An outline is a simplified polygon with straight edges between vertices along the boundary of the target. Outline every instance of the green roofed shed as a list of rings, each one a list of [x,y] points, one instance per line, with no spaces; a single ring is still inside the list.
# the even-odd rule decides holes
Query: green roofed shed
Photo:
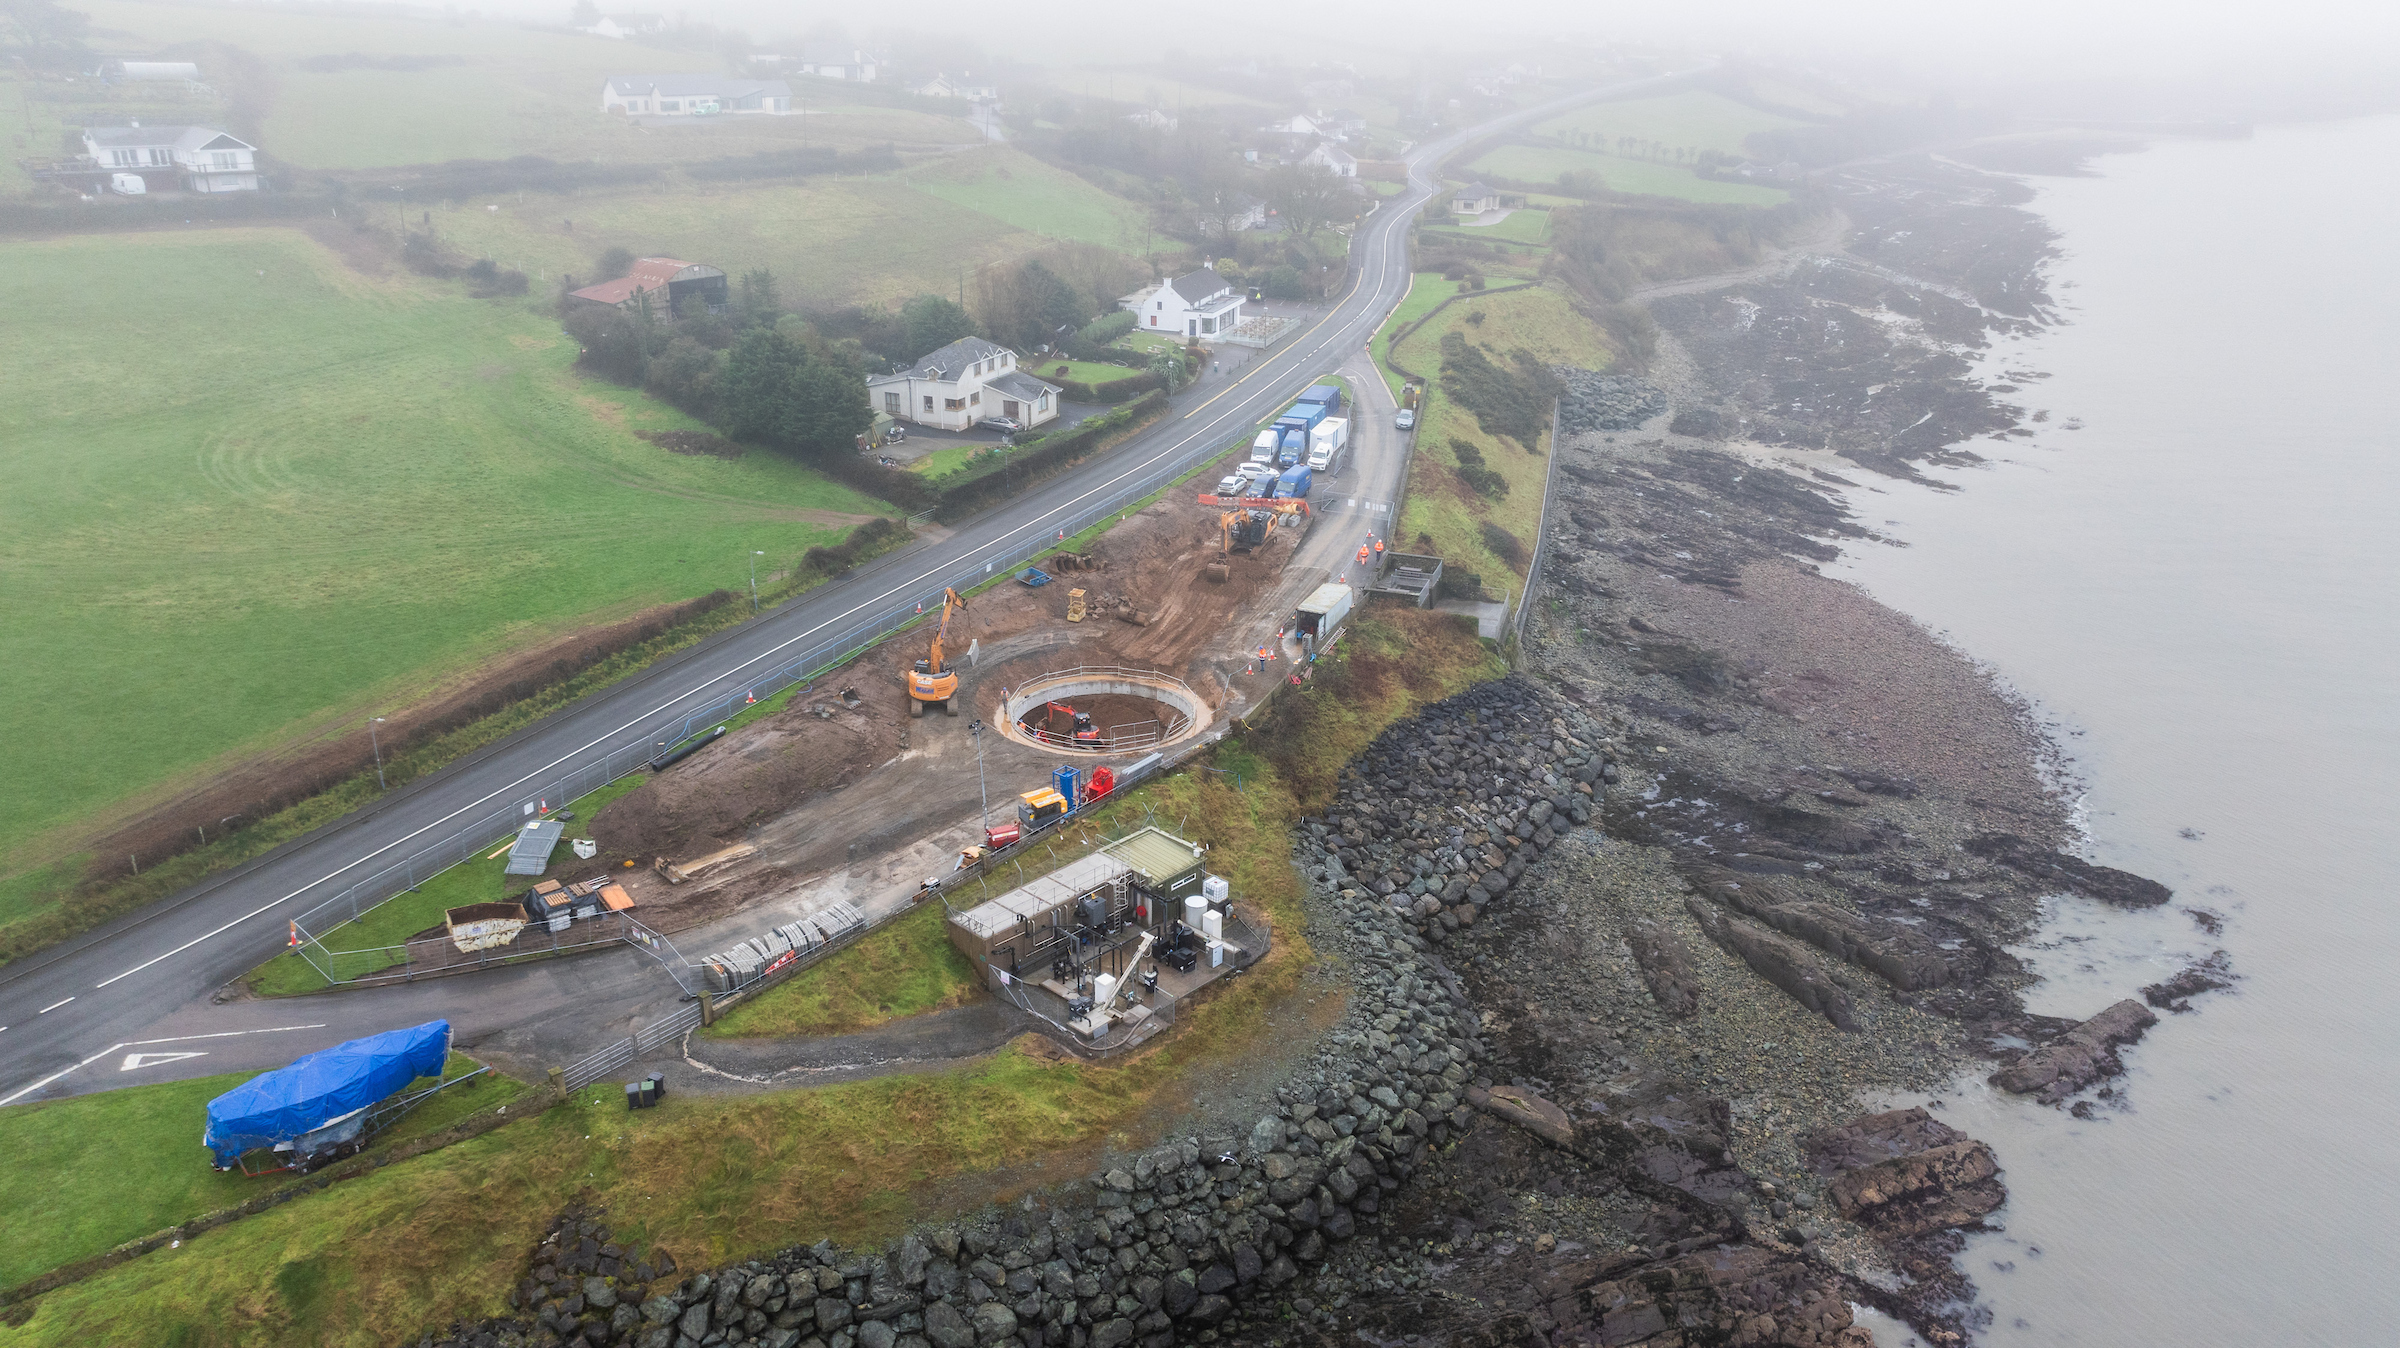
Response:
[[[1151,892],[1178,901],[1198,891],[1203,879],[1203,863],[1196,846],[1154,827],[1146,827],[1099,849],[1130,868]]]

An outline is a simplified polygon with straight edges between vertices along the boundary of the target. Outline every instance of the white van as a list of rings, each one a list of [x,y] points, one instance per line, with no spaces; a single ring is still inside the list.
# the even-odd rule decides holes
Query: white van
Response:
[[[1250,461],[1271,464],[1276,462],[1280,444],[1278,432],[1270,428],[1259,433],[1254,441]]]

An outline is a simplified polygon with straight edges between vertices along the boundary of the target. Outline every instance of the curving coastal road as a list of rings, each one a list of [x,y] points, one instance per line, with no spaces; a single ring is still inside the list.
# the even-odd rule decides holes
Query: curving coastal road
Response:
[[[619,973],[595,976],[584,958],[398,988],[212,1007],[209,995],[282,948],[287,919],[422,847],[538,794],[577,767],[654,742],[699,710],[822,643],[870,623],[889,626],[948,583],[979,579],[986,564],[1008,565],[1098,510],[1157,489],[1224,447],[1304,387],[1357,353],[1408,288],[1407,224],[1434,189],[1424,173],[1467,140],[1589,100],[1624,96],[1685,78],[1681,73],[1605,86],[1548,102],[1420,146],[1409,153],[1410,186],[1363,221],[1352,246],[1353,287],[1293,337],[1233,375],[1203,379],[1178,400],[1167,418],[1106,455],[941,535],[912,545],[627,679],[305,838],[67,944],[0,970],[0,1105],[207,1073],[268,1066],[361,1033],[360,1012],[374,1007],[373,1029],[467,1009],[486,1025],[545,1015],[591,1046],[625,1033],[622,1024],[572,1014],[642,965],[619,961]]]

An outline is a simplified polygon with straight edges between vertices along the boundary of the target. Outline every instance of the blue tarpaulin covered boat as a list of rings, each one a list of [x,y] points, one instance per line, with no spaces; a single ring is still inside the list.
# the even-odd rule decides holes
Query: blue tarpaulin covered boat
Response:
[[[351,1041],[303,1057],[284,1068],[262,1074],[209,1102],[204,1140],[218,1169],[232,1169],[246,1151],[272,1147],[307,1155],[320,1133],[328,1143],[349,1140],[363,1129],[365,1111],[423,1077],[441,1077],[450,1049],[451,1027],[445,1019]]]

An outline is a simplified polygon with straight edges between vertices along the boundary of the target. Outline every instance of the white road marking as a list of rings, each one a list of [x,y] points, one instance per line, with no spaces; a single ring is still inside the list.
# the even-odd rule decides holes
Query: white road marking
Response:
[[[133,1053],[126,1056],[119,1070],[123,1072],[200,1057],[209,1055],[204,1051],[182,1051],[157,1053]]]
[[[37,1091],[121,1049],[139,1047],[144,1045],[232,1037],[249,1034],[271,1033],[324,1028],[324,1023],[264,1028],[259,1030],[233,1031],[117,1043],[74,1064],[28,1085],[0,1099],[0,1106],[6,1106],[27,1095]]]
[[[70,996],[41,1009],[37,1014],[46,1014],[75,1000],[75,996]]]

